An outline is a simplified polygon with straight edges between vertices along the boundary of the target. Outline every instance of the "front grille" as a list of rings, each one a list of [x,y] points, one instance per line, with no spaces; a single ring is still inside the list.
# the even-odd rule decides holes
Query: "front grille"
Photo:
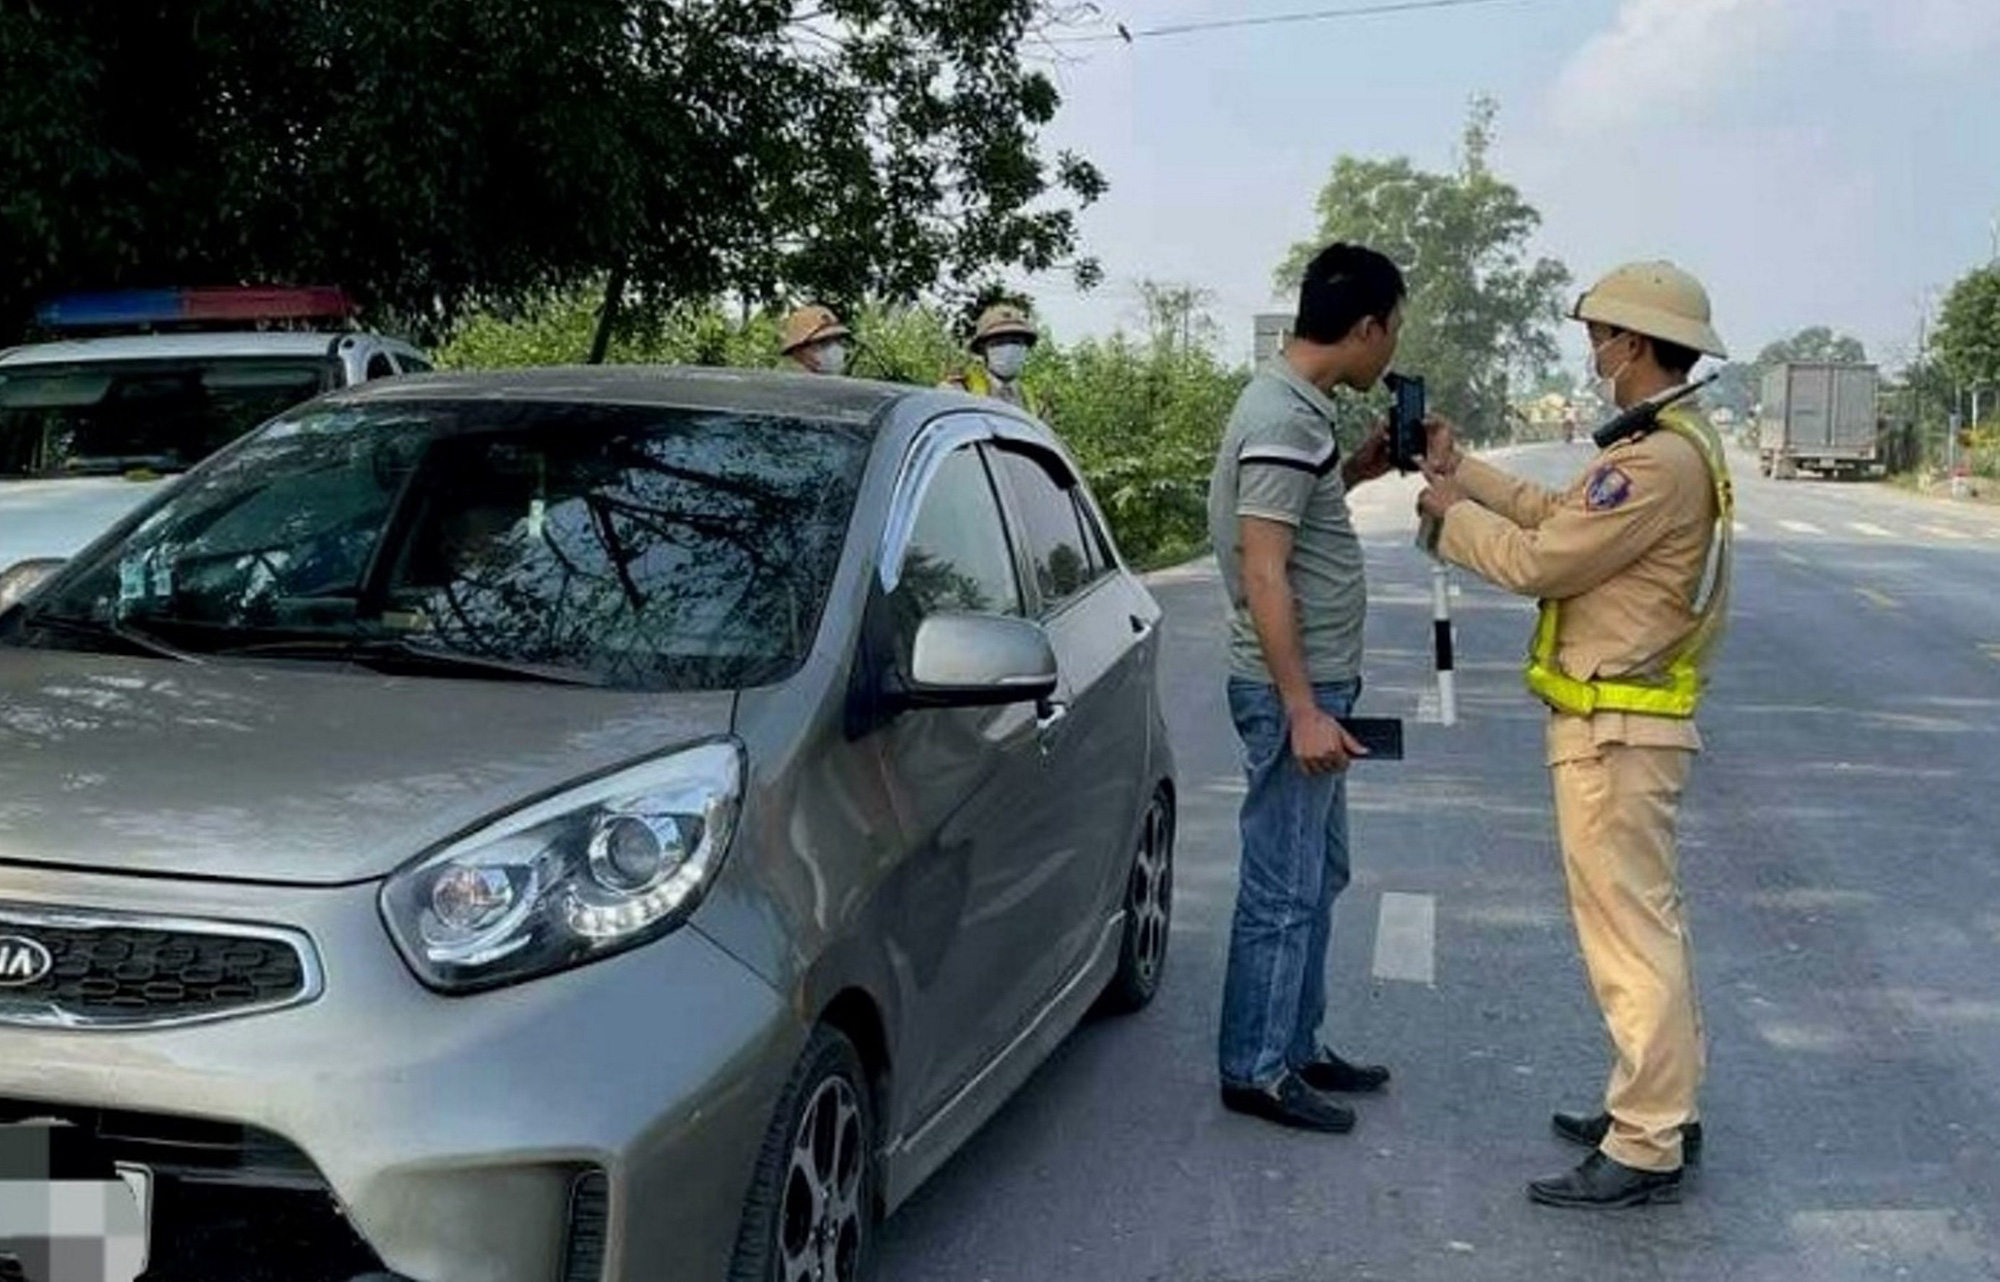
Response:
[[[294,1005],[317,996],[320,979],[310,943],[294,932],[242,925],[55,911],[0,904],[0,938],[29,941],[45,950],[53,965],[35,981],[0,986],[0,1023],[126,1028],[196,1022]]]

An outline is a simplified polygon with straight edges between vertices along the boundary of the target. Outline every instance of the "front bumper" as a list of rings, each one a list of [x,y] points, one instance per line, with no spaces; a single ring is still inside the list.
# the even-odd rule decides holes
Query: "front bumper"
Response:
[[[323,970],[323,995],[302,1007],[188,1027],[118,1031],[0,1027],[0,1110],[53,1113],[130,1130],[242,1136],[242,1154],[209,1156],[238,1178],[206,1181],[160,1147],[131,1158],[162,1163],[162,1182],[250,1198],[282,1190],[327,1202],[350,1227],[355,1243],[392,1271],[426,1282],[595,1282],[607,1279],[710,1279],[725,1273],[755,1155],[806,1031],[773,989],[691,927],[618,958],[500,991],[450,999],[425,990],[402,964],[377,913],[374,885],[319,889],[133,879],[0,866],[0,903],[292,927],[312,939]],[[173,1250],[175,1198],[163,1191],[155,1218],[156,1259]],[[284,1282],[303,1282],[308,1260],[293,1260]]]

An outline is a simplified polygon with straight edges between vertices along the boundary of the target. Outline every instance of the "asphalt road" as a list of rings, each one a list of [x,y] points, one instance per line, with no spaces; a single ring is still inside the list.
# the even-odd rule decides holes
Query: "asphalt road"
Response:
[[[1347,1137],[1296,1136],[1222,1111],[1214,1095],[1213,1038],[1235,873],[1236,748],[1223,706],[1219,588],[1201,567],[1167,574],[1156,589],[1169,614],[1164,685],[1185,797],[1167,989],[1147,1013],[1085,1026],[983,1133],[887,1225],[880,1281],[1303,1282],[1324,1279],[1638,1279],[1952,1282],[2000,1277],[2000,540],[2000,513],[1852,484],[1763,481],[1741,456],[1737,605],[1702,723],[1708,740],[1684,811],[1683,856],[1711,1043],[1705,1164],[1682,1205],[1594,1215],[1532,1207],[1523,1182],[1568,1167],[1578,1155],[1547,1134],[1548,1111],[1597,1101],[1607,1049],[1572,946],[1541,759],[1541,713],[1518,685],[1532,606],[1457,575],[1460,724],[1415,724],[1430,677],[1429,562],[1412,549],[1411,485],[1385,480],[1356,494],[1374,598],[1364,711],[1411,718],[1408,761],[1357,766],[1352,793],[1356,878],[1337,911],[1328,1037],[1341,1050],[1394,1065],[1396,1080]],[[1586,465],[1585,447],[1539,446],[1503,455],[1504,464],[1555,481]]]

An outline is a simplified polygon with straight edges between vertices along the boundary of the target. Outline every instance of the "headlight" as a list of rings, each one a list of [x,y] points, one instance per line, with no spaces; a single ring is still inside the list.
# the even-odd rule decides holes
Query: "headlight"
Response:
[[[382,912],[399,950],[425,984],[449,992],[475,991],[588,962],[660,937],[683,922],[699,904],[727,851],[739,811],[743,773],[742,753],[734,742],[713,742],[605,777],[512,813],[416,861],[389,878],[381,893]]]

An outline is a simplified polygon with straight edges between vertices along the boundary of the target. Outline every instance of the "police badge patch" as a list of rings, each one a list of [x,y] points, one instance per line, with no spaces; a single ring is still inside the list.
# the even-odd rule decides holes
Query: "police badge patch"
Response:
[[[1629,476],[1615,466],[1606,466],[1591,476],[1586,488],[1586,505],[1589,511],[1609,511],[1621,506],[1630,496],[1633,487]]]

